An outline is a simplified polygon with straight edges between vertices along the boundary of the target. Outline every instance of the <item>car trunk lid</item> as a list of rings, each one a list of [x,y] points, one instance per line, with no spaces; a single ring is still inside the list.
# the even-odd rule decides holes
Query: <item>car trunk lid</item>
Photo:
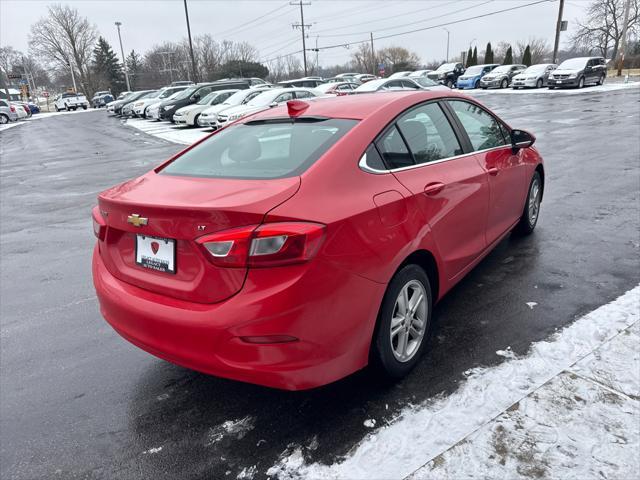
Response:
[[[99,211],[107,227],[105,237],[100,243],[100,253],[108,270],[121,280],[147,290],[183,300],[201,303],[219,302],[237,293],[242,286],[246,275],[246,268],[219,268],[209,261],[207,254],[195,241],[199,236],[235,227],[260,224],[268,211],[292,197],[300,186],[300,177],[294,177],[268,180],[220,179],[160,175],[151,172],[143,176],[116,186],[99,195]],[[139,264],[138,248],[145,248],[150,240],[164,246],[171,245],[174,251],[173,264],[175,272],[157,271]],[[175,241],[170,244],[161,240]]]

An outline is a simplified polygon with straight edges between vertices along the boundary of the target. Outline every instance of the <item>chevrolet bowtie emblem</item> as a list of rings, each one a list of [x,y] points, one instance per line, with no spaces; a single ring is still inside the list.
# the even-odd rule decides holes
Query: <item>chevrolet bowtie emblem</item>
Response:
[[[148,221],[148,218],[143,217],[139,217],[141,216],[137,214],[128,215],[127,222],[137,227],[140,227],[144,225],[147,225]]]

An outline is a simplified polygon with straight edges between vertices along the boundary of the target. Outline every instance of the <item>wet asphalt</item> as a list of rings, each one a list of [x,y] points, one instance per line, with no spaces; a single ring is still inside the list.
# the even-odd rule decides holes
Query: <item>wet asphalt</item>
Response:
[[[408,378],[394,385],[381,384],[366,370],[329,386],[306,392],[284,392],[207,376],[159,360],[125,342],[101,319],[91,283],[90,260],[94,241],[89,213],[99,190],[142,173],[183,147],[142,134],[100,111],[64,115],[29,122],[1,133],[0,208],[1,333],[0,338],[0,477],[8,479],[230,479],[254,466],[257,479],[282,456],[299,445],[308,461],[333,462],[371,431],[362,422],[374,418],[382,426],[406,407],[455,390],[469,368],[498,364],[502,359],[494,352],[509,346],[517,353],[525,353],[532,342],[543,339],[587,312],[617,297],[640,282],[640,93],[635,89],[603,93],[507,95],[487,94],[477,97],[513,126],[532,130],[546,162],[547,184],[537,231],[528,238],[507,238],[435,308],[435,327],[424,359]]]

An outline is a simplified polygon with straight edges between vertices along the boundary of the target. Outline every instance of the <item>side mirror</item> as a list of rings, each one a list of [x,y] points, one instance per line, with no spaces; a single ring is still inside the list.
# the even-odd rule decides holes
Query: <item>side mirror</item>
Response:
[[[193,94],[191,98],[197,101],[201,99],[200,94],[196,93],[194,94]]]
[[[269,104],[270,108],[277,107],[278,105],[278,103],[274,101],[274,103],[273,101],[270,105]]]
[[[511,132],[512,149],[515,154],[519,149],[527,148],[531,147],[534,143],[536,139],[534,135],[524,130],[513,129]]]

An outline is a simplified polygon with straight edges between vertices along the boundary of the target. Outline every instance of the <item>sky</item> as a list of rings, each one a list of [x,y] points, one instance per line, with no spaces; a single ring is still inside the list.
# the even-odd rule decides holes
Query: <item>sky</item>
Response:
[[[551,0],[527,7],[533,0],[304,0],[305,25],[309,23],[307,48],[338,46],[318,52],[319,65],[326,66],[347,62],[357,46],[344,47],[345,43],[368,40],[372,31],[376,49],[388,46],[403,46],[418,54],[424,64],[447,56],[447,28],[449,32],[449,57],[454,58],[471,45],[483,51],[488,41],[494,46],[502,40],[512,43],[532,37],[542,37],[553,45],[559,1]],[[291,25],[300,22],[300,7],[283,0],[188,0],[192,36],[208,33],[219,40],[247,41],[259,49],[261,61],[302,50],[301,32]],[[126,55],[132,48],[141,54],[154,45],[166,41],[179,41],[187,35],[183,0],[68,0],[61,2],[74,7],[92,22],[119,54],[117,30],[113,22],[122,21],[122,39]],[[0,46],[9,45],[24,52],[28,51],[29,26],[46,14],[47,5],[56,2],[36,0],[0,0]],[[569,30],[563,33],[561,39],[567,39],[576,25],[576,20],[584,17],[589,0],[566,0],[563,18],[569,21]],[[523,7],[505,12],[460,22],[465,19],[515,7]],[[384,39],[380,37],[419,29],[423,30]],[[308,62],[316,62],[315,53],[309,52]]]

